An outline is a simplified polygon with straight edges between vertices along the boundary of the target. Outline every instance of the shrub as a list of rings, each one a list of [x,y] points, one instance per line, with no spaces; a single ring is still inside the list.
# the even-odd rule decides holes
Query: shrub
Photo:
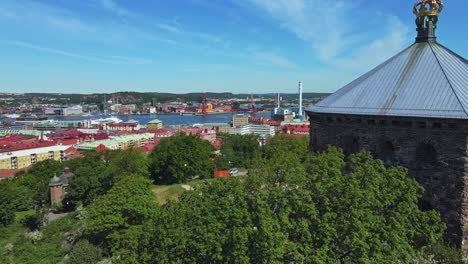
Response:
[[[69,256],[70,257],[68,263],[71,264],[94,264],[98,262],[102,259],[102,250],[98,247],[90,243],[86,240],[82,240],[75,244],[70,253]]]

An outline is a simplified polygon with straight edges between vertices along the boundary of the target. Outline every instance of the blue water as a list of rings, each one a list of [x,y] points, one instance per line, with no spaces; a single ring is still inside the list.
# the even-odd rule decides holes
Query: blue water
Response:
[[[164,125],[189,125],[199,123],[225,123],[230,122],[235,114],[233,113],[225,113],[223,114],[218,114],[203,116],[183,115],[185,116],[177,115],[132,115],[130,119],[138,120],[140,124],[145,125],[151,120],[158,119],[162,121]],[[97,114],[90,116],[68,117],[54,117],[48,118],[54,120],[73,121],[77,121],[89,119],[94,119],[107,118],[112,116],[110,115],[103,115]],[[254,116],[269,118],[271,117],[271,113],[259,113]],[[124,116],[115,116],[124,121],[128,121],[128,117]],[[14,121],[14,119],[5,118],[0,120],[5,121]]]

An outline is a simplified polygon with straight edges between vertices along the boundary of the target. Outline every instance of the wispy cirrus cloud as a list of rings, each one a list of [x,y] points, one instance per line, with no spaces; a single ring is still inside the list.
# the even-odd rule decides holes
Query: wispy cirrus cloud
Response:
[[[346,44],[344,36],[348,26],[346,19],[347,13],[353,4],[349,1],[341,1],[331,0],[327,1],[317,0],[245,0],[250,4],[262,10],[268,14],[278,23],[281,28],[291,32],[299,38],[309,43],[317,52],[321,59],[328,60],[338,55]]]
[[[299,69],[299,66],[285,57],[278,55],[274,53],[262,51],[252,50],[248,53],[248,57],[254,60],[255,63],[264,66],[275,66],[290,69]]]
[[[224,38],[218,35],[210,33],[191,30],[187,29],[187,27],[183,27],[180,23],[176,22],[170,23],[156,23],[155,26],[160,29],[170,33],[175,34],[182,38],[186,39],[190,39],[200,41],[207,42],[218,45],[228,46],[229,44]]]
[[[25,25],[33,25],[41,29],[45,27],[50,30],[58,30],[72,34],[92,34],[98,31],[95,25],[86,23],[78,18],[71,12],[65,9],[52,6],[35,1],[25,0],[2,0],[0,3],[0,18],[4,18],[7,21]]]
[[[113,0],[99,0],[100,5],[105,9],[116,14],[120,16],[135,16],[135,13],[134,13],[123,7]]]
[[[103,44],[107,46],[126,46],[138,45],[138,41],[151,41],[163,43],[174,46],[179,43],[167,36],[136,26],[128,20],[124,22],[112,20],[100,19],[98,23],[88,18],[83,18],[77,13],[70,9],[46,4],[31,0],[0,0],[0,30],[5,26],[10,24],[16,27],[27,28],[43,35],[44,39],[50,38],[55,39],[59,37],[64,39],[81,41],[92,42],[99,46]],[[123,10],[121,14],[127,14]],[[100,4],[97,8],[102,8]]]
[[[180,27],[167,24],[159,23],[157,23],[156,26],[161,29],[171,33],[177,33],[179,34],[183,32],[183,31]]]
[[[388,16],[385,18],[386,28],[383,29],[385,33],[382,37],[365,44],[354,49],[349,55],[338,58],[332,62],[337,66],[351,70],[362,69],[368,70],[376,66],[377,63],[382,63],[387,59],[401,51],[402,47],[410,44],[411,32],[407,26],[401,22],[400,18],[393,16]]]
[[[361,1],[324,0],[241,0],[243,7],[253,8],[260,10],[262,14],[266,14],[276,22],[280,28],[293,34],[298,38],[310,45],[320,59],[325,62],[330,63],[334,63],[337,59],[343,61],[356,59],[355,54],[366,54],[366,50],[370,49],[378,54],[388,54],[389,49],[393,52],[395,49],[401,49],[408,39],[408,28],[404,26],[397,17],[382,19],[383,23],[381,27],[385,28],[377,38],[371,28],[366,32],[359,34],[352,34],[355,32],[364,32],[362,26],[367,21],[360,21],[359,17],[355,16],[356,12],[359,8]],[[370,64],[378,61],[383,56],[374,56],[370,55],[367,59]],[[391,49],[385,45],[390,41]]]
[[[101,63],[116,64],[143,65],[141,64],[151,64],[152,60],[141,58],[137,58],[121,56],[111,56],[105,57],[84,55],[52,48],[40,46],[25,42],[17,41],[8,41],[5,43],[19,47],[25,48],[56,55],[64,56],[72,58]]]

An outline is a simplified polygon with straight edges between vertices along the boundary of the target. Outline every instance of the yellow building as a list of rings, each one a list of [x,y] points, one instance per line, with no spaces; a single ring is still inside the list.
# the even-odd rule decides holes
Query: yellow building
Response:
[[[75,147],[79,150],[96,150],[102,144],[106,149],[113,150],[122,149],[124,150],[132,147],[137,148],[144,146],[148,144],[154,144],[154,133],[145,133],[141,134],[136,134],[117,136],[111,136],[109,139],[89,142],[79,144]]]
[[[161,120],[156,119],[154,120],[153,120],[149,122],[148,121],[147,128],[150,129],[161,129],[163,128],[163,124]]]
[[[233,118],[233,127],[236,127],[244,124],[248,124],[249,122],[249,117],[245,115],[235,115]]]
[[[209,113],[214,112],[214,109],[212,104],[207,104],[205,109],[207,110],[205,111]],[[201,104],[197,110],[198,114],[199,113],[203,112],[203,107]]]
[[[65,158],[65,152],[70,146],[52,146],[50,147],[46,147],[15,151],[11,152],[0,153],[0,169],[19,169],[26,168],[36,163],[44,160],[51,159],[58,161],[63,161]]]

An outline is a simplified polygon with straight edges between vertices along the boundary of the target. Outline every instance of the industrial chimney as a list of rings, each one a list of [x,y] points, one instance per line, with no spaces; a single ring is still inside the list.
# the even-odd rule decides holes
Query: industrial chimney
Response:
[[[302,90],[302,83],[303,82],[299,81],[299,107],[298,114],[301,121],[305,120],[304,119],[303,114],[302,95],[303,91]]]

